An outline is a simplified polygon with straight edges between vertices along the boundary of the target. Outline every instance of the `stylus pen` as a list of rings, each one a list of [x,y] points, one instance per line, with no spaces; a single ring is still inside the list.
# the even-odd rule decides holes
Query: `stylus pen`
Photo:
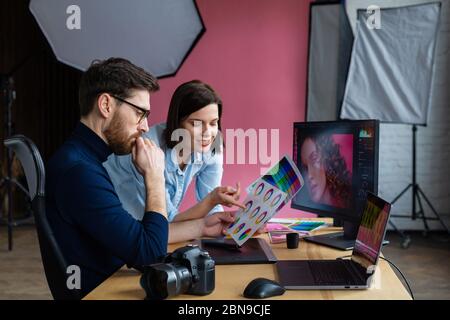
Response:
[[[209,242],[207,241],[203,241],[203,244],[206,248],[207,246],[223,248],[232,251],[240,251],[240,247],[238,245],[234,244],[227,243],[214,241]]]

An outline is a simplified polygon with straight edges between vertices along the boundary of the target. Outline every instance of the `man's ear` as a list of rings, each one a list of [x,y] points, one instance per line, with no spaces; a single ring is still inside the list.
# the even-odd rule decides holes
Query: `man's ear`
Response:
[[[110,118],[113,113],[113,106],[112,97],[108,94],[106,93],[102,93],[104,94],[99,95],[97,100],[97,104],[96,106],[98,110],[100,115],[105,119]]]

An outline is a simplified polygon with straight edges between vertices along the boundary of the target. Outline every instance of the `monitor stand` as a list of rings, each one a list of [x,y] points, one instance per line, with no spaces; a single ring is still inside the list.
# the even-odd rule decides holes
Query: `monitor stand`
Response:
[[[354,246],[355,240],[353,239],[345,239],[344,236],[344,232],[339,232],[335,233],[331,233],[320,235],[307,237],[303,238],[304,240],[315,243],[335,248],[341,250],[352,250]]]

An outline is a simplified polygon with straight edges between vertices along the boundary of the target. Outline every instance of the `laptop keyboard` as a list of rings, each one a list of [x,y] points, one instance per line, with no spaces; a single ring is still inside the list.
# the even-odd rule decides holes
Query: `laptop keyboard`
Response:
[[[358,282],[353,276],[345,265],[346,263],[350,263],[350,261],[344,261],[346,260],[338,261],[319,261],[309,261],[310,269],[313,275],[314,280],[317,285],[354,285]]]

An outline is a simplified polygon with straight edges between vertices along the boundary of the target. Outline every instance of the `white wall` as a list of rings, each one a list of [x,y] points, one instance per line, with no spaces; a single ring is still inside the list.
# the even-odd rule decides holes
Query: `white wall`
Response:
[[[436,50],[435,76],[432,94],[432,104],[429,116],[429,123],[427,127],[419,127],[417,146],[417,180],[437,211],[442,215],[448,225],[450,225],[450,90],[450,0],[441,0],[442,4],[441,17],[441,23]],[[390,202],[412,180],[412,141],[411,126],[403,125],[382,124],[380,138],[379,195]],[[382,8],[431,2],[437,2],[432,0],[347,0],[347,11],[353,28],[355,27],[356,9],[364,9],[371,5],[377,5]],[[411,191],[394,204],[392,214],[411,215]],[[392,219],[399,228],[410,230],[417,229],[423,229],[423,223],[419,221],[413,221],[409,219]],[[439,223],[429,221],[431,229],[442,228]],[[425,212],[428,217],[434,215],[424,202]]]

